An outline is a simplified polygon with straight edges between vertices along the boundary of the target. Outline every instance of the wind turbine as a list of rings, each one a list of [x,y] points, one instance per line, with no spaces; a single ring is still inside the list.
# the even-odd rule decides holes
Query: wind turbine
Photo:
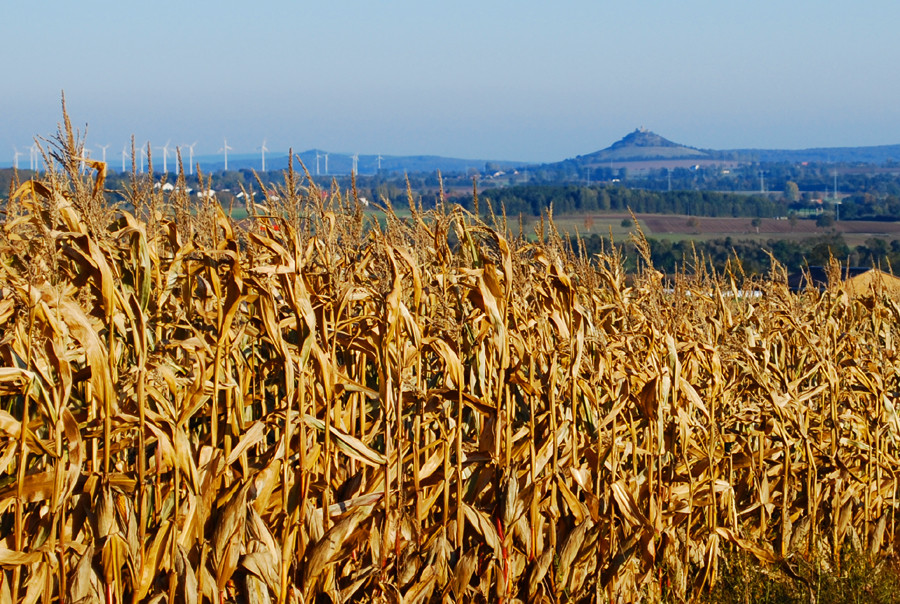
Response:
[[[126,160],[128,155],[128,151],[127,146],[124,146],[122,152],[122,173],[126,172]]]
[[[321,156],[320,155],[319,151],[317,149],[316,154],[316,175],[318,176],[320,175],[319,162]]]
[[[38,148],[36,143],[33,143],[30,148],[30,170],[35,173],[37,169],[37,162]]]
[[[18,150],[15,146],[14,149],[14,169],[18,171],[18,159],[21,154],[22,156],[22,153],[18,151]]]
[[[381,163],[383,158],[380,154],[377,156],[378,168],[378,172],[382,171],[381,170]]]
[[[103,163],[106,163],[106,151],[109,147],[111,145],[107,144],[105,145],[97,145],[102,151],[102,159]]]
[[[325,170],[325,174],[328,175],[328,152],[324,153],[325,165],[324,163]]]
[[[265,154],[268,149],[267,150],[266,143],[266,139],[264,139],[260,148],[261,152],[262,164],[262,172],[266,172],[265,161]]]
[[[358,174],[358,153],[355,153],[351,156],[352,160],[352,174]]]
[[[223,139],[224,146],[218,151],[224,153],[224,171],[228,172],[228,150],[234,149],[227,145],[227,139]]]
[[[193,175],[193,158],[194,148],[197,143],[196,141],[190,145],[184,145],[189,151],[189,175]]]
[[[81,151],[81,168],[82,172],[86,169],[85,162],[86,160],[90,159],[91,154],[90,150],[89,150],[82,146]]]
[[[139,148],[140,154],[139,173],[143,175],[144,169],[144,161],[146,154],[146,152],[143,146]]]
[[[165,145],[161,147],[157,147],[163,152],[163,174],[168,174],[167,167],[167,157],[169,148],[170,140]]]

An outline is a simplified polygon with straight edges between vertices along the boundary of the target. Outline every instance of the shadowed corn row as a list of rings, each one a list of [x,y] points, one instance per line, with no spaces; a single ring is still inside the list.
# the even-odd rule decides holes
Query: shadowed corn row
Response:
[[[851,298],[836,288],[820,294],[793,295],[777,277],[760,284],[762,297],[742,297],[730,277],[683,277],[667,292],[650,266],[630,285],[615,254],[586,259],[563,248],[550,220],[536,243],[510,237],[503,217],[489,226],[458,207],[424,211],[411,199],[406,218],[385,206],[381,223],[363,213],[354,195],[322,190],[290,169],[275,207],[250,207],[251,219],[239,225],[211,203],[167,196],[136,177],[126,195],[135,211],[99,212],[105,165],[86,159],[91,175],[82,175],[77,141],[66,127],[55,159],[62,168],[40,182],[23,183],[11,200],[0,246],[0,471],[1,601],[184,601],[311,602],[320,594],[342,601],[612,601],[686,599],[714,586],[725,551],[739,549],[791,575],[799,557],[836,564],[844,547],[880,555],[896,548],[899,305],[883,297]]]

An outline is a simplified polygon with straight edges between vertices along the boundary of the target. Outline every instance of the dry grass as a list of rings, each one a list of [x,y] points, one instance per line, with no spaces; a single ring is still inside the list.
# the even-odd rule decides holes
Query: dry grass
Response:
[[[388,206],[386,227],[365,219],[352,192],[333,191],[327,202],[310,179],[287,173],[277,207],[254,207],[249,225],[237,226],[214,204],[165,195],[137,176],[127,192],[136,215],[96,204],[104,166],[83,175],[69,126],[64,127],[57,173],[19,187],[0,244],[0,477],[0,527],[0,601],[310,602],[326,596],[332,601],[684,601],[714,590],[722,565],[740,555],[805,582],[804,565],[838,565],[845,549],[881,559],[895,550],[900,419],[897,415],[900,307],[884,299],[853,299],[838,289],[797,297],[774,275],[761,298],[739,298],[731,281],[703,274],[680,280],[674,294],[664,292],[651,269],[627,287],[620,257],[585,258],[564,249],[550,219],[538,244],[512,237],[502,218],[489,226],[457,207],[424,212],[411,199],[411,218],[400,220]]]

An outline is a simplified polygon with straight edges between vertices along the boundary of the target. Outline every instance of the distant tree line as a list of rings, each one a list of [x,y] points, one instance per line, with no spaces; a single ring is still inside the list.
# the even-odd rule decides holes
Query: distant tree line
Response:
[[[900,197],[892,195],[877,196],[870,193],[852,195],[843,199],[839,207],[827,204],[827,212],[837,214],[840,220],[888,220],[892,221],[900,219]],[[801,202],[792,205],[792,209],[808,208],[814,204]]]
[[[615,169],[568,160],[560,163],[536,167],[530,170],[532,184],[574,184],[591,185],[603,182],[612,183],[617,180],[628,187],[661,191],[674,190],[698,190],[764,193],[777,196],[783,194],[790,181],[797,185],[799,193],[807,198],[834,197],[835,185],[840,195],[868,193],[880,198],[887,195],[900,196],[900,164],[891,162],[881,165],[820,162],[813,163],[763,162],[744,163],[727,167],[716,165],[699,165],[695,167],[664,168],[645,170],[631,170],[625,167]]]
[[[666,192],[632,188],[619,185],[580,186],[576,185],[527,185],[494,189],[481,193],[482,205],[489,202],[496,213],[503,206],[508,215],[526,214],[538,216],[552,204],[554,212],[558,214],[605,211],[632,211],[636,213],[653,213],[707,216],[752,217],[774,217],[787,215],[788,206],[785,201],[762,195],[758,195],[686,190]],[[472,207],[472,195],[463,199],[463,206]]]
[[[763,275],[771,271],[773,258],[790,272],[798,272],[809,266],[821,266],[827,264],[832,256],[847,266],[879,267],[886,271],[900,266],[900,240],[889,241],[873,238],[858,246],[850,247],[839,233],[830,233],[801,240],[771,239],[765,242],[749,240],[735,240],[730,237],[701,241],[682,240],[678,241],[648,239],[654,268],[668,274],[692,269],[698,260],[720,272],[730,266],[736,268],[736,261],[740,263],[741,270],[748,275]],[[612,249],[608,239],[595,234],[576,241],[573,237],[570,241],[573,250],[581,250],[589,256]],[[615,242],[626,258],[626,268],[632,270],[637,268],[638,253],[632,242]]]

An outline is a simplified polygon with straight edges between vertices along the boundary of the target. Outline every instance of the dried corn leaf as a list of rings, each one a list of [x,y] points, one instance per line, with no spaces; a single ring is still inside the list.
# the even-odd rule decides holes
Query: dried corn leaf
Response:
[[[503,559],[503,546],[496,528],[486,514],[464,503],[463,509],[465,517],[472,525],[475,529],[484,539],[487,545],[493,549],[494,555],[497,559]]]
[[[477,556],[477,548],[472,548],[467,551],[460,557],[454,570],[452,579],[450,585],[455,601],[465,601],[469,584],[477,566],[478,561]]]
[[[348,536],[356,530],[357,525],[371,514],[372,507],[363,507],[352,510],[347,517],[337,523],[323,535],[323,537],[312,546],[308,554],[303,575],[303,591],[309,597],[313,592],[316,584],[325,568],[334,562],[335,555],[339,553]]]
[[[341,431],[333,425],[329,427],[331,435],[335,437],[339,449],[348,456],[356,460],[370,465],[376,467],[382,467],[385,463],[384,456],[371,449],[358,439]],[[319,431],[324,433],[325,429],[325,423],[314,417],[307,415],[302,419],[307,425],[314,428]]]

